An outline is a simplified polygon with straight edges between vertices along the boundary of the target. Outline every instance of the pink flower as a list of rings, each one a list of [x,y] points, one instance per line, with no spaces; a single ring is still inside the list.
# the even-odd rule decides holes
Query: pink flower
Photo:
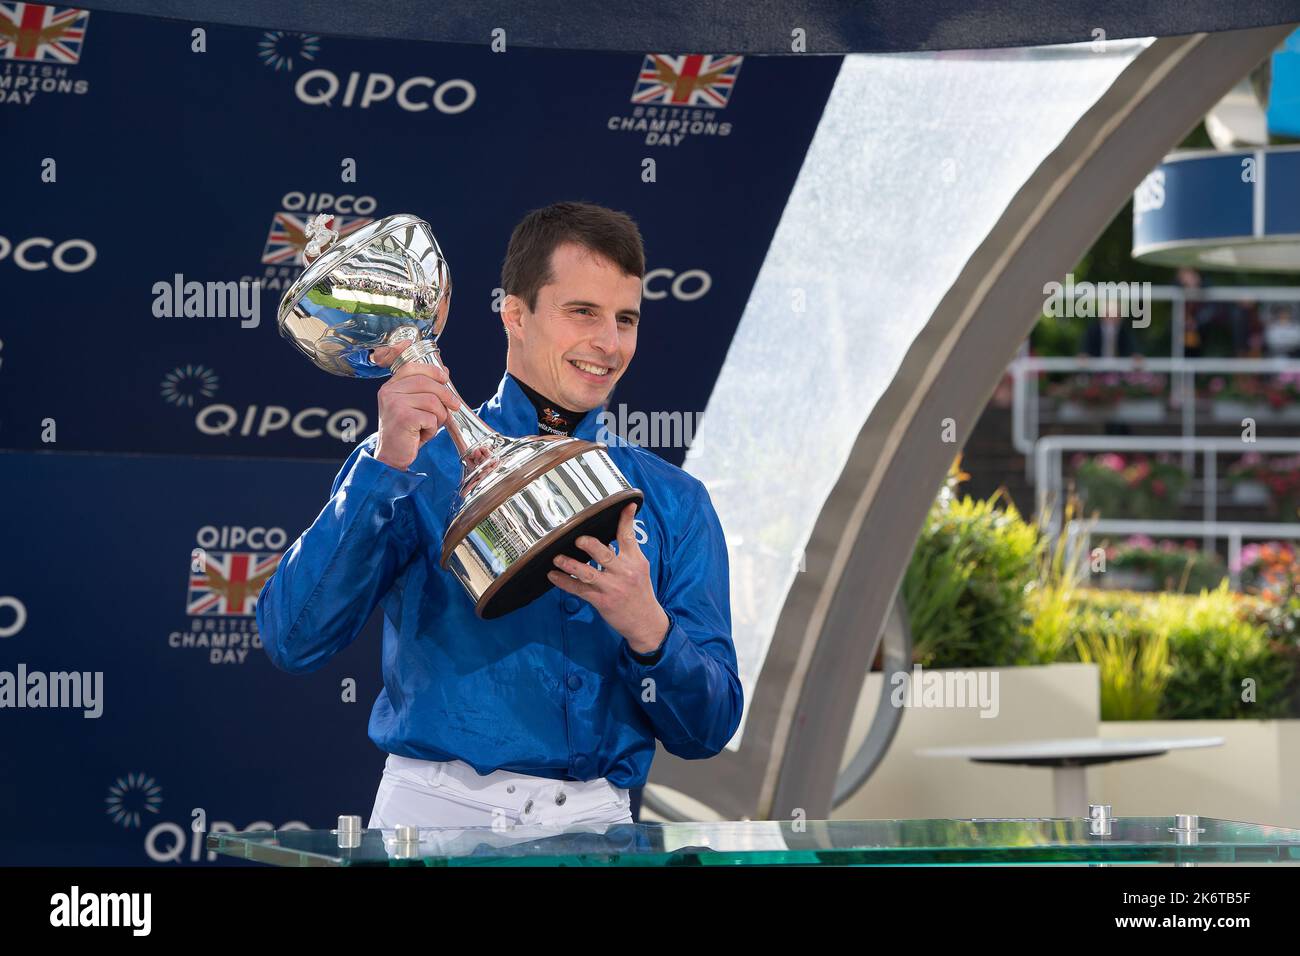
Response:
[[[1234,573],[1239,573],[1245,568],[1254,564],[1258,558],[1259,545],[1255,544],[1250,544],[1242,548],[1240,554],[1239,558],[1235,563],[1230,562],[1230,571]]]

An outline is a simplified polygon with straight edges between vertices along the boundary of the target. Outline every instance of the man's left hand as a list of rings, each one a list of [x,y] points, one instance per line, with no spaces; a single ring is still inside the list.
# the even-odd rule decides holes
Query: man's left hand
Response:
[[[622,509],[617,536],[618,552],[593,537],[584,535],[574,541],[600,565],[600,569],[560,554],[553,560],[558,570],[548,571],[548,579],[562,590],[588,601],[611,627],[625,637],[633,651],[643,654],[653,653],[667,636],[670,621],[655,596],[650,576],[650,565],[636,541],[633,518],[638,505],[631,501]]]

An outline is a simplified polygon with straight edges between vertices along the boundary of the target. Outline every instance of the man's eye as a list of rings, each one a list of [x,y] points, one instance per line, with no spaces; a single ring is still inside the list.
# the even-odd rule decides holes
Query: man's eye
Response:
[[[620,320],[631,326],[636,324],[634,319],[630,316],[623,316]]]

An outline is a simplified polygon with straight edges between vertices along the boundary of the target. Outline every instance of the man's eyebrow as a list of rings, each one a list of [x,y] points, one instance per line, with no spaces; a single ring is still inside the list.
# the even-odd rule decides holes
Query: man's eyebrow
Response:
[[[582,300],[571,300],[561,304],[563,308],[578,307],[586,307],[594,309],[600,309],[599,304],[593,302]],[[639,310],[631,308],[624,308],[617,313],[620,315],[629,315],[639,320],[640,316]]]

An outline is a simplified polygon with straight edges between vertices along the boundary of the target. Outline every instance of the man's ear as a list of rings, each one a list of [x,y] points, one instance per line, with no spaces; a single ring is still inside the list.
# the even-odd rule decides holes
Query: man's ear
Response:
[[[510,293],[502,299],[501,314],[504,330],[508,336],[512,333],[517,336],[521,334],[524,310],[524,302],[518,297]]]

